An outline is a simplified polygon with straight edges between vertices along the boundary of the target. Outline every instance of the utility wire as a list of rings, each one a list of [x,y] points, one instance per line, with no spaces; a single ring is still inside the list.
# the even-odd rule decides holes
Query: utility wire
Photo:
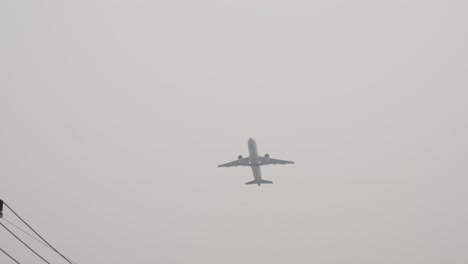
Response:
[[[38,238],[31,234],[26,231],[15,224],[13,223],[9,220],[4,217],[2,217],[1,219],[2,219],[14,227],[30,237],[43,245],[49,249],[52,250],[47,244],[40,240]],[[78,264],[75,261],[69,258],[68,259],[74,264]]]
[[[49,249],[53,250],[47,244],[40,240],[38,238],[19,227],[4,217],[0,219],[2,219],[7,222],[14,227],[30,237],[43,245]],[[68,258],[72,263],[77,264],[76,262],[69,258]]]
[[[50,249],[52,249],[49,246],[42,241],[40,240],[36,237],[29,233],[23,229],[19,227],[7,219],[3,217],[4,218],[0,218],[7,222],[11,225],[25,234],[32,238],[46,247]]]
[[[70,260],[63,255],[49,243],[41,236],[28,224],[9,206],[6,202],[4,202],[5,206],[15,214],[23,223],[27,226],[40,238],[53,250],[69,263],[72,264],[73,264]]]
[[[19,262],[6,252],[1,248],[0,247],[0,251],[1,251],[5,254],[11,259],[17,263],[20,264],[22,263]]]
[[[11,234],[30,250],[34,253],[45,262],[49,264],[52,264],[46,260],[40,255],[29,246],[22,240],[11,231],[2,223],[0,221],[0,225],[1,225]]]

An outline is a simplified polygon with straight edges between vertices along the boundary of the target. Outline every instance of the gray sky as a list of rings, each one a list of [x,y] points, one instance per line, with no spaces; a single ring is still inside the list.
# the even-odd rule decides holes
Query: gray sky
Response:
[[[80,264],[123,263],[386,263],[431,264],[468,262],[468,215],[467,211],[468,133],[468,22],[466,1],[74,1],[3,1],[0,5],[0,198],[5,200],[62,252]],[[217,169],[217,165],[247,154],[247,138],[256,138],[260,153],[297,162],[292,166],[263,167],[263,178],[276,182],[272,185],[244,186],[253,177],[249,168]],[[41,263],[5,231],[0,229],[0,246],[24,263]],[[26,239],[52,261],[62,262],[38,243]],[[7,209],[4,217],[19,224]],[[2,253],[0,263],[12,263]]]

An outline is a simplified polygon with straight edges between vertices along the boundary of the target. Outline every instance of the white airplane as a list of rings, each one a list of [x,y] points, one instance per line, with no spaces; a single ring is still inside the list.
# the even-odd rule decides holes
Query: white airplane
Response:
[[[219,165],[218,167],[222,167],[245,166],[250,166],[252,169],[254,180],[246,183],[246,185],[253,184],[257,184],[259,187],[262,183],[265,184],[272,184],[273,182],[262,179],[261,171],[259,166],[273,164],[273,165],[280,164],[282,165],[287,164],[294,164],[294,162],[290,161],[275,159],[270,158],[268,153],[263,157],[259,156],[257,150],[257,146],[255,140],[250,137],[248,141],[249,157],[243,158],[242,154],[238,156],[238,160],[231,162]]]

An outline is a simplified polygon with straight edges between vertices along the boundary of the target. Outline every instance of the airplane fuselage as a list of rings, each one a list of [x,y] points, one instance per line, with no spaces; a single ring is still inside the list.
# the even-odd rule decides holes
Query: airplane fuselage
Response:
[[[250,138],[248,141],[249,156],[251,167],[253,174],[254,178],[258,183],[256,184],[260,185],[261,179],[262,178],[258,153],[257,149],[257,145],[254,139]]]

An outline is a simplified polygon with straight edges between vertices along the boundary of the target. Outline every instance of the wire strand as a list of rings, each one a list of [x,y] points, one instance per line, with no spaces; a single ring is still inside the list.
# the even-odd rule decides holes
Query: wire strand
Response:
[[[49,264],[51,263],[46,260],[40,255],[35,251],[28,245],[22,240],[17,236],[2,223],[0,221],[0,225],[1,225],[11,234],[17,239],[31,251],[35,254],[45,262]]]
[[[11,225],[25,234],[32,238],[46,247],[50,249],[52,249],[49,246],[42,241],[40,240],[36,237],[29,233],[23,229],[19,227],[7,219],[3,217],[4,218],[0,218],[2,219]]]
[[[30,237],[35,240],[39,243],[41,243],[45,247],[51,250],[53,250],[47,244],[40,240],[38,238],[31,234],[26,231],[15,224],[13,223],[9,220],[3,217],[1,219],[2,219],[14,227]],[[74,264],[78,264],[75,261],[69,258],[68,259]]]
[[[29,228],[41,239],[53,250],[69,263],[72,264],[73,264],[70,260],[63,255],[49,243],[41,236],[28,224],[10,207],[7,203],[3,201],[6,207],[11,211]]]
[[[0,251],[1,251],[11,259],[17,263],[20,264],[22,263],[19,262],[6,252],[1,248],[0,247]]]

